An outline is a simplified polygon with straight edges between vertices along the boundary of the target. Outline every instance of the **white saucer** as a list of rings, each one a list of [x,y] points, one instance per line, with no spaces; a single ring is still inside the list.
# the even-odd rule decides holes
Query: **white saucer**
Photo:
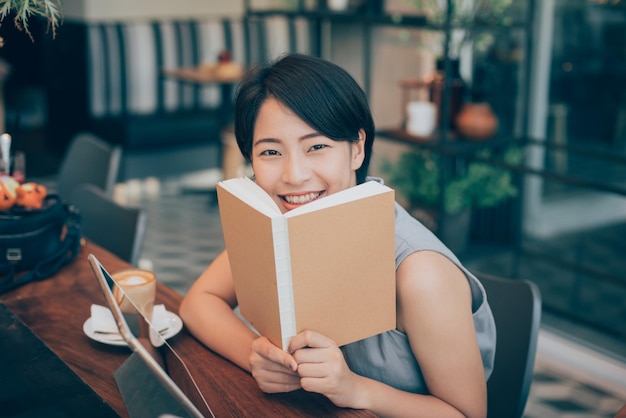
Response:
[[[118,334],[102,334],[93,332],[92,319],[90,316],[83,324],[83,331],[90,339],[104,344],[116,346],[127,346],[126,341]],[[173,337],[181,331],[183,327],[183,323],[180,317],[175,313],[166,310],[167,320],[169,324],[168,329],[161,334],[164,339],[168,339]]]

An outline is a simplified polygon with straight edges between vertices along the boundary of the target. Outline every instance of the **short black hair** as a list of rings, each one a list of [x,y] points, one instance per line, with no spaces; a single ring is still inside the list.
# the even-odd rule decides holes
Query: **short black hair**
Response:
[[[357,184],[364,183],[370,161],[375,131],[374,123],[365,93],[349,73],[337,65],[321,58],[299,54],[288,54],[271,63],[258,66],[248,71],[240,83],[236,91],[234,112],[235,134],[239,148],[247,161],[251,162],[252,144],[255,123],[261,106],[267,98],[273,97],[286,106],[311,127],[321,134],[333,140],[354,142],[358,140],[358,132],[362,128],[366,135],[364,147],[365,154],[363,163],[356,173]]]

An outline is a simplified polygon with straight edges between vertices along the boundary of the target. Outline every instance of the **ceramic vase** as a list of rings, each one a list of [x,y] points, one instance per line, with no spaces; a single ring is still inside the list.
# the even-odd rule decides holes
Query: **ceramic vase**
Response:
[[[498,126],[498,120],[491,107],[488,103],[466,103],[462,108],[455,120],[456,129],[460,135],[468,139],[475,140],[485,140],[490,138],[496,133]]]

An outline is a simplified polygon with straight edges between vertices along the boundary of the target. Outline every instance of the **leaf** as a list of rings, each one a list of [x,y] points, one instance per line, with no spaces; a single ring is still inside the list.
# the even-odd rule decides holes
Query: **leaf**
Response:
[[[34,41],[32,34],[29,29],[29,19],[34,15],[40,16],[46,19],[48,25],[47,30],[52,32],[54,38],[56,35],[56,31],[62,18],[61,8],[59,0],[0,0],[0,23],[10,14],[15,13],[14,24],[19,30],[24,30],[30,39]]]

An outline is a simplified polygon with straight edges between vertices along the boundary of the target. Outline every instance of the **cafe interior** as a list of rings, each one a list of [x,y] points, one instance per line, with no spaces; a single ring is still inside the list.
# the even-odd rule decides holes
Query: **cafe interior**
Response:
[[[180,0],[175,2],[147,0],[61,0],[58,22],[33,13],[25,27],[9,12],[0,25],[1,129],[11,135],[15,171],[19,160],[24,179],[42,184],[83,211],[84,236],[129,264],[154,271],[160,284],[182,296],[206,267],[225,247],[215,189],[218,181],[251,173],[237,149],[232,128],[232,97],[242,70],[290,51],[319,56],[341,65],[353,75],[367,94],[377,129],[369,175],[381,176],[396,192],[397,200],[442,239],[471,271],[512,281],[528,281],[535,290],[538,328],[530,333],[530,379],[518,417],[614,417],[626,402],[626,61],[626,1],[620,0]],[[81,196],[76,191],[99,165],[90,158],[107,158],[106,179]],[[110,205],[109,218],[89,226],[90,206]],[[115,221],[118,206],[133,213],[130,225]],[[81,140],[104,148],[106,156],[95,157]],[[11,309],[20,303],[10,292],[0,297]],[[438,189],[433,193],[423,191],[425,182]],[[97,355],[100,343],[88,342]],[[127,241],[120,251],[119,236]]]

